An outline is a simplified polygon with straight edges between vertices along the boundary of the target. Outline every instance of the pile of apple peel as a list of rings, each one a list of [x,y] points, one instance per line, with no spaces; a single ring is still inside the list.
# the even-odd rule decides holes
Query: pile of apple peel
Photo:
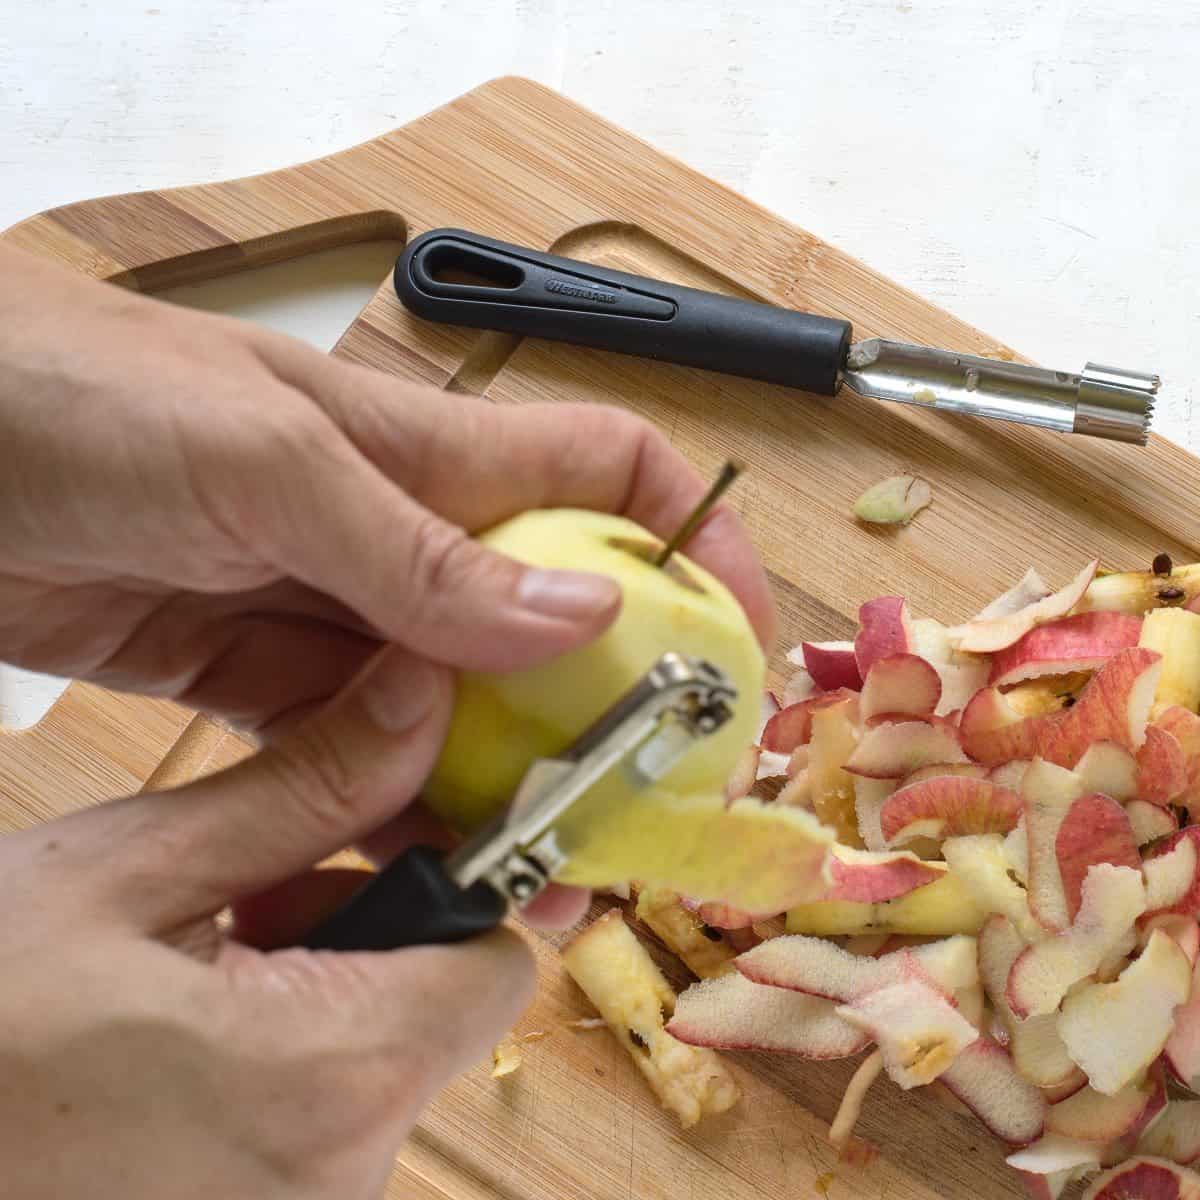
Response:
[[[766,699],[763,726],[729,781],[729,803],[748,795],[810,814],[837,837],[827,849],[823,894],[779,913],[743,911],[635,884],[636,916],[700,978],[676,997],[635,937],[613,942],[617,911],[579,935],[566,951],[566,963],[662,1098],[687,1124],[732,1105],[736,1085],[713,1051],[736,1048],[825,1060],[865,1054],[830,1134],[844,1155],[855,1153],[854,1120],[880,1074],[904,1090],[929,1087],[955,1098],[1012,1148],[1007,1160],[1038,1200],[1054,1200],[1075,1180],[1089,1179],[1088,1198],[1144,1196],[1200,1200],[1200,1098],[1200,1040],[1200,597],[1200,565],[1173,569],[1159,557],[1152,572],[1099,574],[1093,561],[1057,592],[1032,573],[961,626],[912,617],[902,597],[883,597],[863,604],[854,642],[806,643],[788,654],[799,670],[779,696]]]

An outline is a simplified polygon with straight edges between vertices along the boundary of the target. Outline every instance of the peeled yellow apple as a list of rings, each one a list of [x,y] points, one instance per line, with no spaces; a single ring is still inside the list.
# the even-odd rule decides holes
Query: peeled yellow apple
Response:
[[[716,733],[697,741],[654,788],[634,789],[617,768],[606,776],[557,823],[558,842],[569,858],[558,879],[595,887],[633,878],[704,900],[721,900],[753,912],[771,912],[815,897],[825,890],[827,849],[834,835],[808,813],[744,799],[727,808],[722,789],[739,755],[755,736],[764,680],[764,658],[745,613],[725,585],[679,554],[664,570],[652,564],[662,542],[628,519],[588,511],[553,510],[525,513],[482,535],[484,544],[532,566],[604,573],[621,583],[624,605],[615,623],[598,640],[538,667],[502,675],[462,674],[447,744],[424,792],[426,802],[451,825],[468,832],[508,805],[534,758],[558,755],[624,694],[668,651],[705,658],[723,670],[739,691],[732,719]]]
[[[733,718],[716,734],[698,741],[660,783],[677,793],[720,792],[740,752],[755,738],[764,681],[764,658],[746,615],[730,591],[712,575],[677,553],[664,570],[652,564],[662,542],[627,518],[584,510],[562,509],[527,512],[483,534],[480,542],[521,562],[545,568],[587,571],[611,576],[622,586],[623,604],[617,621],[596,641],[535,668],[498,675],[467,673],[460,676],[455,709],[447,742],[425,793],[427,801],[449,823],[465,831],[476,827],[508,803],[533,759],[560,753],[640,679],[666,650],[706,658],[727,673],[739,692]]]

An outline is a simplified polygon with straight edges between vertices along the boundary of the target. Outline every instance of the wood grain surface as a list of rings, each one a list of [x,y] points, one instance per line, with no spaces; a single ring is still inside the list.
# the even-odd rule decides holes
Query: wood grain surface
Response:
[[[1158,438],[1145,450],[883,405],[847,394],[834,400],[637,359],[424,324],[402,311],[386,279],[334,353],[403,377],[508,403],[572,400],[625,405],[653,419],[704,472],[736,452],[751,468],[733,498],[758,541],[780,601],[784,649],[802,638],[846,637],[860,602],[883,591],[906,594],[916,614],[961,619],[1033,563],[1056,584],[1097,553],[1106,566],[1143,566],[1158,551],[1195,560],[1200,462]],[[247,180],[89,201],[46,212],[9,230],[6,239],[87,274],[148,291],[346,243],[452,225],[670,280],[849,318],[859,337],[879,335],[1002,357],[1012,352],[805,232],[769,214],[542,87],[502,78],[394,132],[339,155]],[[974,1121],[881,1081],[869,1098],[861,1130],[883,1153],[865,1169],[840,1165],[822,1139],[854,1063],[815,1064],[753,1055],[729,1056],[746,1092],[737,1110],[684,1134],[662,1113],[619,1047],[603,1032],[572,1032],[564,1024],[589,1008],[558,967],[553,939],[532,939],[542,975],[538,999],[518,1029],[549,1032],[525,1048],[525,1066],[501,1081],[480,1067],[451,1086],[430,1109],[398,1158],[391,1195],[426,1200],[748,1200],[752,1197],[992,1198],[1021,1195],[998,1146]],[[35,729],[0,739],[0,831],[142,787],[178,743],[158,777],[172,783],[245,754],[245,744],[168,703],[122,698],[77,683]],[[854,524],[848,507],[864,486],[900,469],[916,471],[932,482],[935,501],[909,528],[878,532]],[[787,673],[781,652],[771,670]]]

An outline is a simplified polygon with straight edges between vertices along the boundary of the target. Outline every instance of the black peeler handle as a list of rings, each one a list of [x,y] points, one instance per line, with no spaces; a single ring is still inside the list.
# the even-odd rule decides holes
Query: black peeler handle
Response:
[[[368,882],[341,907],[301,941],[306,948],[347,951],[388,950],[410,946],[454,943],[488,931],[502,923],[507,911],[507,899],[483,880],[464,890],[445,872],[443,854],[429,847],[419,846],[409,849]]]
[[[787,385],[826,395],[835,393],[851,339],[851,323],[653,280],[497,241],[461,230],[439,228],[415,239],[397,261],[393,280],[398,297],[411,312],[431,321],[538,337],[636,355]]]

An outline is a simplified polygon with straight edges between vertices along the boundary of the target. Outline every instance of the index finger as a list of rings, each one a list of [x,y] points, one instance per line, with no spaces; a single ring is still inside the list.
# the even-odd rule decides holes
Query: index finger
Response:
[[[330,359],[304,346],[283,354],[279,339],[267,338],[262,348],[272,367],[295,386],[302,387],[335,420],[363,455],[421,504],[473,533],[532,508],[579,507],[625,515],[664,538],[670,537],[704,495],[709,483],[652,423],[619,408],[577,403],[506,405],[402,382],[374,371]],[[776,631],[775,609],[765,571],[744,524],[730,506],[717,505],[683,551],[724,582],[741,602],[762,644],[769,648]]]

